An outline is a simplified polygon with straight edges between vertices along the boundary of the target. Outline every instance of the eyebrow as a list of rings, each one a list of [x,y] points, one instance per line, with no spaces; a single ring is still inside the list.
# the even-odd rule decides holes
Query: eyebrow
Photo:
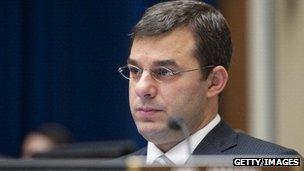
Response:
[[[160,60],[154,61],[152,62],[153,66],[175,66],[177,65],[175,60],[171,59],[166,59],[168,60]],[[138,62],[135,60],[128,58],[127,61],[128,64],[137,65],[138,65]]]
[[[136,61],[132,59],[128,58],[127,61],[128,64],[137,65],[138,65],[137,61]]]
[[[175,61],[176,60],[169,59],[167,60],[163,60],[155,61],[154,60],[153,65],[158,66],[172,66],[177,65]]]

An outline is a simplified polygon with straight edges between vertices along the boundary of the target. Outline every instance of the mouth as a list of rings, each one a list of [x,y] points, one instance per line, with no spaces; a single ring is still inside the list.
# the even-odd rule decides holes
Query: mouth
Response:
[[[152,119],[152,117],[153,117],[158,113],[164,111],[162,110],[157,108],[151,107],[138,107],[140,108],[136,108],[136,110],[140,118],[147,119]]]

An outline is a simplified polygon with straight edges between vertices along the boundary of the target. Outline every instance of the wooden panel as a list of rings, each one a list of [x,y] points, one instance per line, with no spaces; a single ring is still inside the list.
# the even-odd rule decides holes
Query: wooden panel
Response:
[[[229,23],[232,34],[232,39],[234,47],[233,52],[229,73],[229,81],[227,86],[223,94],[220,104],[220,113],[224,120],[228,122],[232,127],[236,129],[240,129],[244,131],[248,130],[247,125],[247,82],[246,78],[247,74],[246,37],[246,1],[242,0],[219,0],[218,7],[222,13]]]

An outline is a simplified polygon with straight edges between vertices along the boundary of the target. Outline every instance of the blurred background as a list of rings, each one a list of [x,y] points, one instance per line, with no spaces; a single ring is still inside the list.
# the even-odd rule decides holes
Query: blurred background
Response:
[[[159,1],[153,0],[123,0],[119,1],[81,0],[0,0],[0,7],[0,156],[20,157],[22,142],[26,135],[46,123],[56,123],[62,125],[71,132],[74,142],[81,142],[119,140],[133,140],[138,148],[146,143],[138,134],[130,114],[128,103],[128,81],[122,78],[117,71],[118,67],[125,64],[129,49],[129,34],[133,25],[137,22],[146,8]],[[304,151],[304,137],[302,125],[304,121],[304,97],[302,91],[304,84],[302,67],[304,63],[302,51],[304,47],[304,9],[304,0],[271,0],[267,1],[259,0],[210,0],[205,2],[212,4],[221,11],[230,24],[234,46],[230,75],[230,81],[221,102],[221,116],[236,129],[240,129],[253,136],[295,149],[303,155]]]

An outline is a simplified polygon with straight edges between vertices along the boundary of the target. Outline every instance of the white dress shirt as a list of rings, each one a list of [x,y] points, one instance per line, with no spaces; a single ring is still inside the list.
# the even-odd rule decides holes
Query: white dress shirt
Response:
[[[186,139],[182,141],[165,153],[164,153],[155,145],[151,142],[148,142],[146,163],[148,164],[152,164],[155,159],[164,154],[167,158],[171,160],[174,164],[179,165],[185,164],[188,159],[190,156],[188,149],[187,141]],[[198,145],[211,130],[219,123],[221,119],[218,113],[215,118],[204,127],[195,133],[188,137],[190,144],[191,150],[191,154],[194,150]]]

